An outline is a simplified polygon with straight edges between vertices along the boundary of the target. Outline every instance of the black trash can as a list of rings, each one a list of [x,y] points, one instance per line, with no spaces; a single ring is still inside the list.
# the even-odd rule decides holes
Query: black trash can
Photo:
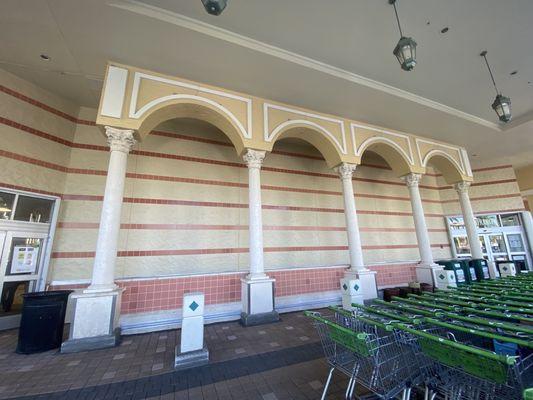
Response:
[[[23,295],[23,305],[16,352],[22,354],[28,354],[46,351],[60,347],[62,341],[65,317],[68,300],[71,290],[52,291],[27,293]]]

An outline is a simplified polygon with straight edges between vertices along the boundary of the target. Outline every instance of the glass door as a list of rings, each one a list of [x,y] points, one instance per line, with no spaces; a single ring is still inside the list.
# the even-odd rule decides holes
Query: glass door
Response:
[[[3,243],[0,258],[0,286],[1,290],[0,301],[0,330],[15,328],[19,325],[22,305],[22,294],[34,291],[36,290],[42,268],[43,258],[43,253],[46,246],[47,235],[43,233],[19,232],[12,232],[6,231],[0,238]]]
[[[507,248],[503,233],[499,233],[497,234],[489,234],[485,235],[485,240],[488,245],[487,247],[489,251],[489,259],[495,261],[505,261],[509,260]]]

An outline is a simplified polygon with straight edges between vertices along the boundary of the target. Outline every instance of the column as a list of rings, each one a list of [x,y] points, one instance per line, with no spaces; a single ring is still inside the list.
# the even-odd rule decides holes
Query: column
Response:
[[[249,279],[261,279],[267,277],[264,273],[263,244],[262,219],[262,207],[261,194],[260,171],[265,155],[265,151],[248,150],[243,158],[248,167],[249,187],[248,185],[249,199],[249,245],[250,267]]]
[[[120,336],[119,320],[122,289],[118,288],[114,281],[115,266],[117,254],[117,246],[120,227],[120,220],[126,174],[127,156],[132,147],[136,143],[133,130],[105,127],[110,149],[110,157],[100,220],[91,285],[81,293],[71,295],[74,311],[68,340],[62,344],[61,352],[65,353],[112,347],[118,343]]]
[[[248,167],[249,215],[249,245],[250,273],[242,281],[242,305],[241,322],[245,327],[278,321],[279,316],[275,309],[274,298],[274,279],[268,277],[264,272],[263,245],[261,192],[260,171],[265,155],[265,151],[247,149],[243,159]]]
[[[477,227],[468,192],[471,183],[467,181],[463,181],[455,184],[454,187],[458,194],[460,204],[462,211],[464,223],[471,250],[472,259],[483,259],[483,254],[477,231]]]
[[[429,235],[419,189],[419,183],[421,178],[421,174],[411,173],[402,177],[402,179],[406,184],[409,190],[417,241],[421,260],[416,269],[417,281],[435,285],[437,280],[436,277],[436,269],[443,268],[434,263]]]
[[[419,188],[419,183],[421,178],[421,174],[411,173],[402,178],[406,184],[409,190],[414,222],[416,234],[421,260],[421,264],[427,266],[434,264],[430,241],[421,198]]]
[[[347,293],[343,292],[343,296],[356,296],[352,289],[360,286],[362,295],[364,299],[372,299],[377,297],[376,272],[370,270],[365,267],[364,263],[355,199],[352,180],[357,165],[344,163],[335,168],[341,180],[342,184],[343,195],[350,261],[350,266],[345,273],[345,278],[341,280],[341,290],[348,286],[352,293]],[[353,280],[359,280],[359,283],[354,283]],[[354,300],[350,300],[348,303],[357,302]]]
[[[352,182],[353,174],[356,169],[356,165],[343,163],[336,170],[342,182],[345,216],[348,240],[350,261],[350,270],[355,272],[362,270],[366,270],[364,263],[358,221],[357,216],[355,199]]]
[[[92,282],[86,292],[95,291],[109,291],[117,288],[114,279],[120,223],[128,154],[136,141],[133,136],[133,131],[106,127],[106,133],[110,150],[110,158],[100,220],[92,278]]]

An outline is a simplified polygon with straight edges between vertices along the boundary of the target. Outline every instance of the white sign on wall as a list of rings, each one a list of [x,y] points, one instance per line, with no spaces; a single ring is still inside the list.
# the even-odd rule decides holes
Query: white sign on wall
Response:
[[[39,247],[15,246],[13,251],[13,255],[11,265],[11,274],[29,273],[35,273],[39,251]]]

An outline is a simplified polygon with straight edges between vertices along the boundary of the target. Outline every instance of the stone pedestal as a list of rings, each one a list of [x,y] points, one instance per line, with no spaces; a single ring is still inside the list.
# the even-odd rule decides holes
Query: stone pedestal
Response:
[[[500,273],[502,278],[516,276],[516,268],[514,263],[512,262],[508,262],[510,263],[501,263],[500,266]]]
[[[243,309],[241,315],[241,324],[245,326],[250,326],[279,321],[279,314],[275,311],[274,292],[274,285],[275,279],[269,278],[252,279],[247,277],[242,279],[242,303]]]
[[[376,277],[377,272],[366,269],[356,270],[350,268],[345,272],[344,279],[353,280],[359,280],[361,289],[359,294],[362,295],[364,300],[374,299],[378,297]]]
[[[350,311],[355,308],[351,305],[355,303],[363,305],[364,301],[362,291],[361,283],[359,279],[354,279],[344,278],[340,280],[340,288],[342,295],[342,303],[343,309]]]
[[[174,368],[178,370],[183,370],[207,364],[209,360],[209,354],[208,350],[204,345],[204,311],[205,307],[204,294],[199,292],[185,293],[183,300],[181,334],[181,340],[179,348],[176,345]]]
[[[99,292],[85,291],[81,293],[75,293],[70,297],[73,302],[74,313],[70,328],[69,339],[62,344],[61,349],[61,353],[67,353],[91,350],[116,346],[119,342],[120,334],[119,322],[120,310],[121,296],[123,289],[119,288],[114,290],[105,292]]]
[[[452,287],[457,287],[454,271],[450,270],[439,269],[441,270],[435,270],[436,278],[436,285],[435,283],[436,288],[443,290],[447,290],[451,288]]]

